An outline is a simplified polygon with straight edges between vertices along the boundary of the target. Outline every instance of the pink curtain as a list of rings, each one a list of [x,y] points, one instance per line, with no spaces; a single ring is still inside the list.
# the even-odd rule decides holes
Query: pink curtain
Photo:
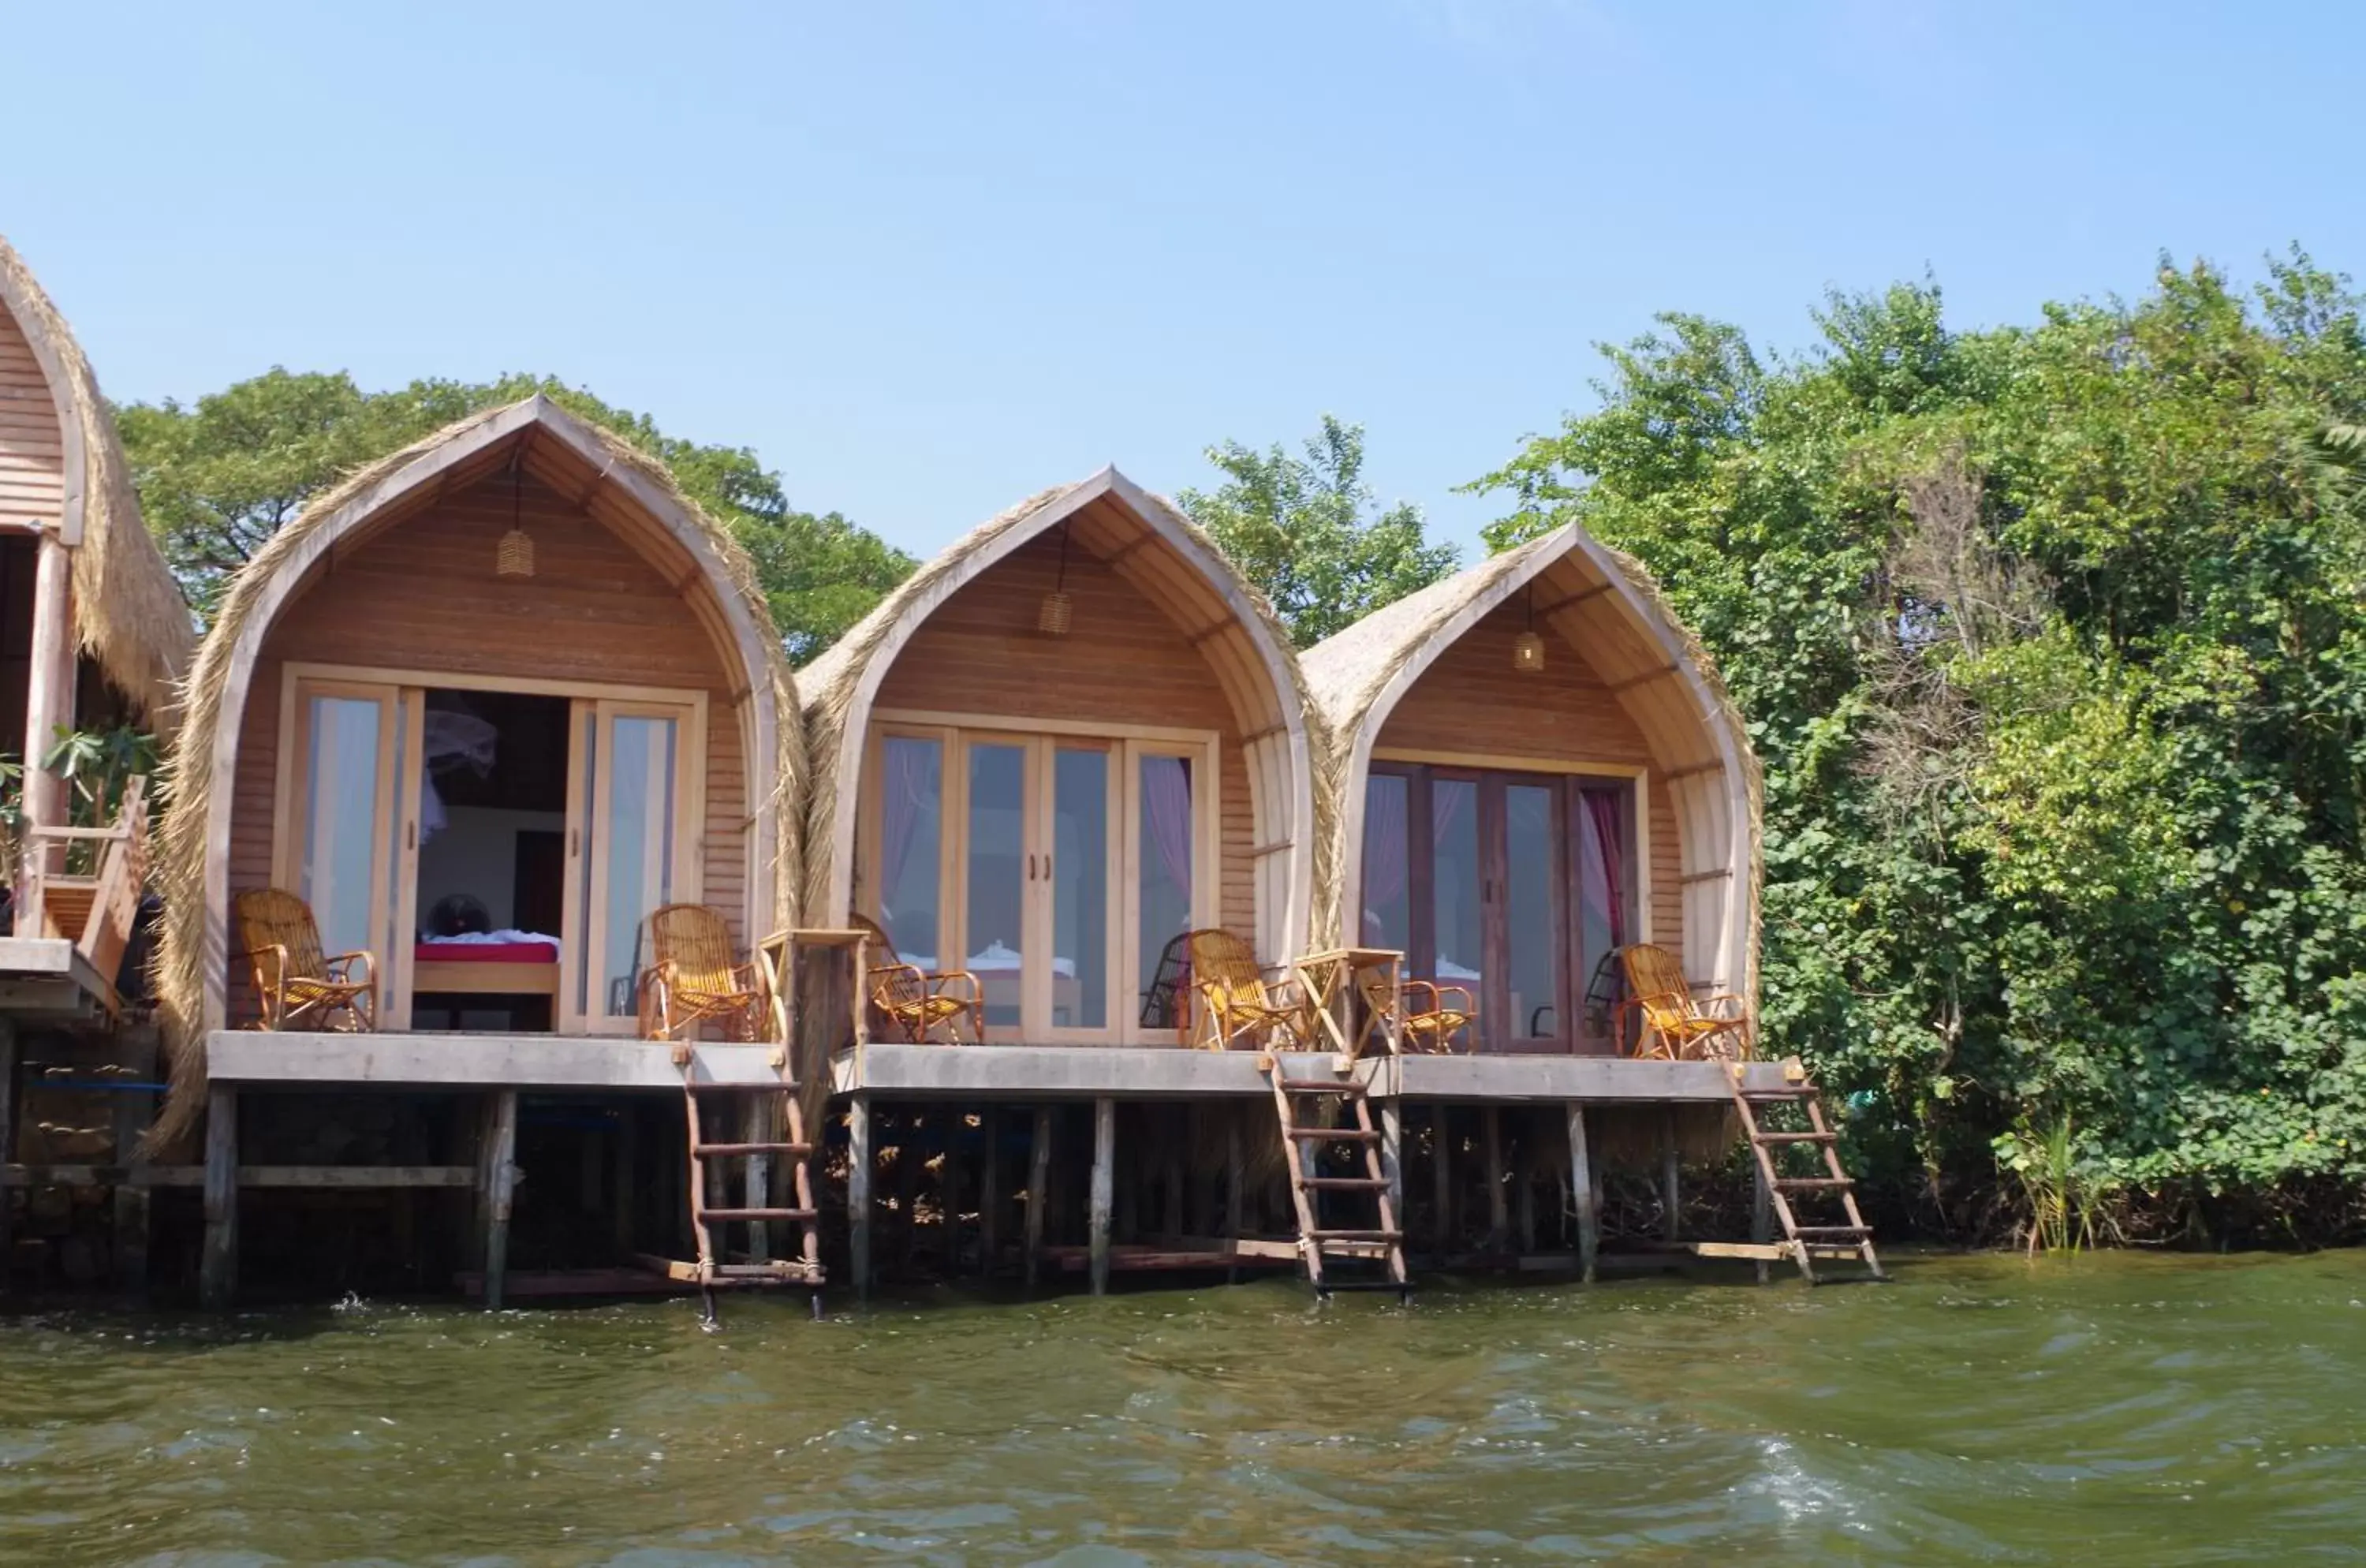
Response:
[[[1363,861],[1363,900],[1369,908],[1391,903],[1403,894],[1407,875],[1408,835],[1405,807],[1409,782],[1401,775],[1374,774],[1368,780]],[[1367,931],[1367,940],[1376,940],[1375,933]]]
[[[1161,864],[1173,886],[1188,897],[1191,889],[1191,805],[1189,774],[1184,759],[1169,756],[1145,756],[1142,761],[1143,822]]]
[[[890,739],[884,746],[885,776],[883,782],[882,900],[901,886],[903,874],[915,844],[915,829],[924,807],[934,808],[936,790],[932,789],[936,746],[934,742]],[[893,910],[886,910],[892,925]]]
[[[1582,796],[1594,832],[1603,883],[1603,892],[1613,949],[1627,946],[1627,921],[1624,895],[1626,881],[1623,861],[1623,838],[1619,799],[1614,795],[1600,791],[1585,791]]]

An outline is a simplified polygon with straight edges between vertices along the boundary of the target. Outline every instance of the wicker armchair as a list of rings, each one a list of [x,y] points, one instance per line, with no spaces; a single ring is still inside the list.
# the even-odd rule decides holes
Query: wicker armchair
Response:
[[[1206,1050],[1242,1048],[1303,1049],[1310,1035],[1305,1001],[1292,983],[1268,980],[1246,941],[1222,929],[1204,929],[1189,932],[1187,943],[1193,989],[1197,993],[1196,1043]]]
[[[1678,958],[1665,948],[1639,943],[1619,951],[1631,997],[1626,1005],[1639,1013],[1640,1025],[1634,1055],[1671,1060],[1695,1058],[1745,1061],[1753,1054],[1746,1007],[1741,998],[1726,994],[1696,998]]]
[[[866,933],[865,956],[871,1002],[884,1017],[889,1028],[912,1043],[929,1043],[936,1031],[944,1030],[949,1043],[963,1043],[959,1025],[966,1018],[969,1043],[983,1042],[983,990],[975,976],[965,969],[928,972],[901,959],[884,931],[870,919],[856,915],[854,924]]]
[[[1466,987],[1409,978],[1399,981],[1402,1012],[1397,1021],[1402,1050],[1429,1054],[1449,1054],[1454,1037],[1478,1020],[1478,1011],[1470,993]],[[1365,1006],[1375,1013],[1384,1013],[1391,1003],[1384,978],[1375,972],[1359,973],[1358,984]]]
[[[770,1011],[770,993],[755,964],[735,961],[727,925],[722,914],[706,906],[677,903],[661,907],[648,918],[650,962],[638,976],[638,1021],[642,1038],[687,1043],[704,1024],[720,1025],[727,1040],[750,1043],[761,1039]]]
[[[373,954],[366,951],[324,955],[315,916],[302,897],[280,888],[264,888],[241,892],[234,899],[234,911],[262,1009],[260,1027],[270,1032],[297,1027],[344,1032],[373,1032],[377,1026],[378,990]]]

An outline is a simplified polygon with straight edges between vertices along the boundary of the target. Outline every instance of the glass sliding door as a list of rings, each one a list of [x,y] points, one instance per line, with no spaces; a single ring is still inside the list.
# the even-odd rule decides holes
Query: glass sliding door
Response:
[[[884,737],[879,756],[883,771],[879,863],[878,921],[900,956],[927,971],[935,969],[943,952],[941,926],[944,742],[937,737],[893,735]]]
[[[1135,991],[1132,1005],[1136,1028],[1168,1033],[1165,1021],[1144,1025],[1142,1016],[1169,945],[1195,927],[1198,837],[1195,822],[1194,760],[1189,756],[1155,753],[1135,748],[1133,768],[1133,857],[1136,906],[1133,937]]]
[[[380,988],[380,1028],[400,1028],[407,1011],[396,1004],[409,944],[404,939],[403,755],[413,716],[399,687],[359,682],[300,681],[294,686],[293,765],[287,773],[288,798],[282,815],[274,879],[302,897],[313,912],[325,953],[369,952]]]
[[[963,959],[948,968],[966,967],[976,976],[984,996],[986,1027],[990,1030],[1016,1031],[1023,1022],[1029,893],[1035,882],[1036,854],[1029,843],[1030,749],[1027,745],[972,740],[966,747],[967,829],[963,855],[965,897]]]
[[[1085,1031],[1098,1034],[1109,1029],[1112,916],[1110,890],[1116,879],[1111,863],[1110,793],[1113,783],[1109,750],[1060,745],[1052,749],[1050,820],[1042,837],[1043,895],[1050,924],[1048,993],[1038,1003],[1044,1032]]]
[[[1483,905],[1490,890],[1481,864],[1480,788],[1477,779],[1433,773],[1429,781],[1431,831],[1429,862],[1431,964],[1424,977],[1467,987],[1482,998],[1482,1009],[1488,981],[1487,921]]]
[[[628,1032],[637,1025],[638,973],[647,963],[645,922],[659,907],[692,897],[687,877],[691,858],[686,827],[692,754],[689,711],[666,705],[578,700],[574,738],[569,911],[575,919],[562,953],[562,994],[581,1027],[594,1032]]]
[[[1493,913],[1501,926],[1503,1039],[1511,1049],[1566,1048],[1569,1016],[1563,987],[1561,958],[1566,925],[1563,910],[1566,879],[1560,874],[1560,789],[1556,782],[1515,783],[1505,779],[1490,782],[1492,790],[1500,790],[1501,870],[1495,883],[1502,894]]]

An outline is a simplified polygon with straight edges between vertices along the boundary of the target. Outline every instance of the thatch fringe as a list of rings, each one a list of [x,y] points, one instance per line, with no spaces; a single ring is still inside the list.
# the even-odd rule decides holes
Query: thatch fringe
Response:
[[[64,382],[64,400],[76,425],[84,464],[81,544],[73,551],[72,580],[77,639],[116,688],[132,702],[162,741],[170,739],[175,725],[177,688],[196,642],[191,611],[144,524],[111,412],[100,394],[93,371],[72,332],[18,254],[0,236],[0,302],[39,352],[55,361]]]
[[[1030,531],[1030,524],[1055,511],[1066,514],[1060,503],[1094,480],[1088,479],[1040,491],[974,528],[926,562],[834,644],[798,672],[812,760],[812,785],[807,805],[804,917],[808,923],[828,924],[843,919],[846,911],[827,908],[838,847],[830,840],[839,788],[851,784],[840,773],[861,764],[847,750],[849,713],[872,661],[884,651],[909,607],[942,592],[948,581],[964,575],[979,555],[1012,531]],[[1281,697],[1302,714],[1313,783],[1319,786],[1327,741],[1287,629],[1263,592],[1236,570],[1215,541],[1166,498],[1147,494],[1145,502],[1162,513],[1157,521],[1200,547],[1239,592],[1276,649],[1290,688]],[[1326,839],[1324,806],[1318,798],[1315,810],[1317,863]]]
[[[266,587],[326,524],[357,498],[418,459],[523,405],[513,404],[475,413],[352,473],[276,534],[233,578],[213,625],[200,646],[187,682],[183,738],[166,765],[171,803],[159,833],[153,875],[166,907],[153,973],[161,1024],[171,1061],[171,1091],[148,1143],[153,1151],[169,1147],[194,1126],[205,1099],[204,998],[209,967],[224,959],[206,953],[206,864],[216,736],[236,644],[256,618]],[[772,803],[775,820],[773,924],[790,924],[797,879],[806,764],[794,684],[752,564],[726,527],[684,493],[662,464],[613,434],[578,419],[536,395],[537,417],[588,434],[614,466],[636,471],[690,519],[724,566],[732,587],[763,635],[777,718]]]
[[[1343,807],[1325,818],[1326,853],[1316,860],[1317,941],[1327,941],[1347,932],[1343,901],[1345,859],[1358,847],[1336,841],[1344,832],[1355,739],[1382,692],[1414,660],[1425,655],[1443,629],[1470,605],[1500,587],[1525,580],[1572,550],[1596,553],[1612,566],[1679,646],[1687,663],[1698,674],[1741,764],[1748,801],[1748,902],[1745,996],[1755,997],[1759,961],[1759,903],[1763,869],[1763,777],[1743,721],[1707,649],[1677,613],[1649,568],[1632,556],[1599,544],[1572,524],[1513,548],[1375,612],[1306,652],[1302,665],[1331,738],[1321,770],[1320,795]]]

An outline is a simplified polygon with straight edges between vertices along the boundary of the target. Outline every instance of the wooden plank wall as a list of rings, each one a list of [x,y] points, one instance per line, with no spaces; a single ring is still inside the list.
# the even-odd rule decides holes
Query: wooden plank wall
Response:
[[[1072,630],[1064,637],[1048,637],[1035,630],[1042,599],[1059,580],[1060,539],[1052,535],[1033,539],[958,591],[909,638],[883,680],[873,707],[1181,728],[1213,731],[1219,735],[1221,923],[1244,935],[1257,931],[1254,829],[1247,771],[1234,716],[1202,656],[1185,641],[1174,619],[1115,570],[1071,546],[1065,585],[1073,601]]]
[[[1652,940],[1682,953],[1684,913],[1678,822],[1667,784],[1640,731],[1606,684],[1563,638],[1546,631],[1547,663],[1543,671],[1525,675],[1513,668],[1514,641],[1526,625],[1524,605],[1515,601],[1499,607],[1438,656],[1394,708],[1375,744],[1380,747],[1528,757],[1651,768],[1649,829]]]
[[[730,915],[736,942],[747,941],[747,795],[740,724],[730,701],[735,686],[720,651],[663,578],[606,528],[529,477],[520,492],[517,516],[536,545],[536,577],[506,582],[494,577],[495,544],[513,524],[512,485],[497,477],[480,482],[340,554],[291,604],[265,640],[242,717],[228,863],[231,892],[269,883],[282,667],[292,660],[704,690],[709,693],[705,832],[702,845],[704,899]],[[233,972],[230,1018],[251,1016],[242,976]]]
[[[0,527],[57,521],[63,508],[62,445],[53,395],[26,337],[6,308],[0,306]]]

